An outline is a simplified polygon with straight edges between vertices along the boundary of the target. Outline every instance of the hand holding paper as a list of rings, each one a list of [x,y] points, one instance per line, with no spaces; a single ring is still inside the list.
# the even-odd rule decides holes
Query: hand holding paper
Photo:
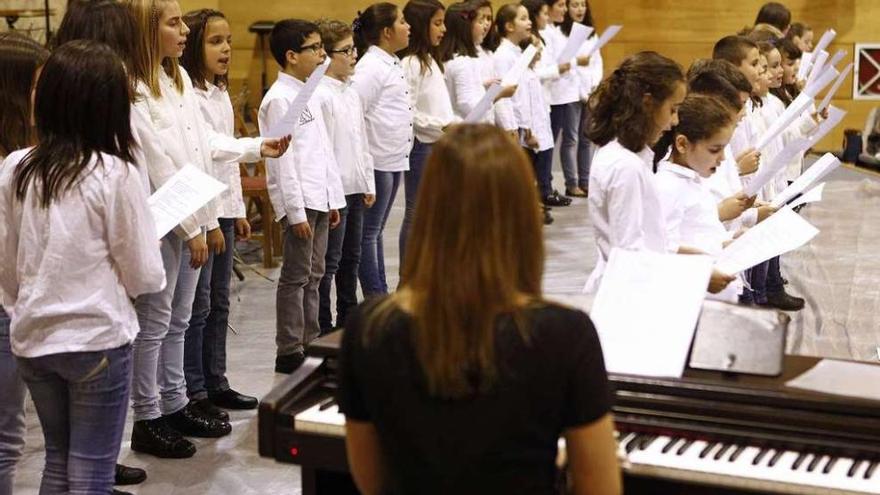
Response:
[[[602,48],[615,36],[619,33],[623,26],[621,25],[611,25],[605,30],[599,38],[586,55],[587,56],[592,56],[596,52]]]
[[[574,59],[579,49],[593,32],[593,28],[580,23],[574,22],[572,25],[568,40],[565,46],[557,58],[557,63],[569,62]]]
[[[849,63],[840,74],[817,108],[817,113],[821,112],[828,107],[833,97],[837,92],[840,87],[855,65],[853,63]]]
[[[529,45],[523,52],[514,64],[507,72],[502,79],[500,83],[494,83],[487,91],[483,97],[464,119],[464,123],[475,123],[480,121],[486,114],[503,88],[517,86],[537,53],[537,48],[533,45]]]
[[[833,154],[827,153],[813,164],[789,186],[775,197],[771,204],[778,208],[784,205],[797,196],[821,180],[840,165],[840,162]]]
[[[148,203],[156,223],[156,228],[160,239],[186,218],[194,213],[226,189],[227,186],[192,165],[186,165],[149,197]]]
[[[774,257],[795,249],[805,244],[820,232],[789,208],[783,208],[764,221],[751,228],[724,249],[715,264],[715,268],[724,273],[739,273]]]

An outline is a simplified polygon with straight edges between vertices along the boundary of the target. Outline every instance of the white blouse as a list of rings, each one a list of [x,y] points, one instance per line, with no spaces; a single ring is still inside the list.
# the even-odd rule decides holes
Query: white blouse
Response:
[[[371,46],[358,62],[352,80],[352,86],[360,96],[366,120],[367,138],[371,153],[373,157],[375,170],[389,172],[405,171],[409,169],[409,155],[413,145],[413,125],[414,113],[405,73],[399,58],[375,46]]]
[[[294,225],[307,221],[306,209],[326,212],[332,209],[340,209],[346,206],[341,178],[319,101],[313,96],[306,106],[293,133],[293,139],[286,153],[277,159],[266,159],[268,192],[278,220],[286,216],[289,224]],[[303,82],[281,71],[276,81],[270,88],[262,101],[258,116],[260,129],[270,129],[287,114],[289,108],[304,86]]]
[[[98,166],[83,174],[76,187],[65,193],[47,208],[41,207],[31,184],[23,201],[16,200],[13,182],[15,169],[30,149],[10,153],[0,169],[0,285],[4,305],[12,318],[10,338],[13,354],[29,358],[59,353],[97,351],[115,348],[132,342],[140,329],[131,298],[161,290],[165,287],[165,276],[156,227],[149,209],[141,177],[134,166],[110,155],[101,154],[103,165]]]
[[[571,68],[566,72],[547,81],[547,86],[550,96],[549,101],[551,105],[561,105],[580,101],[580,83],[576,60],[570,60]],[[547,42],[547,46],[542,54],[542,59],[547,58],[546,63],[557,64],[558,72],[558,58],[568,42],[568,36],[564,34],[559,26],[549,25],[540,34],[546,39],[553,39]]]
[[[549,106],[544,98],[544,92],[539,78],[534,70],[528,69],[524,74],[512,98],[511,104],[516,122],[516,128],[530,130],[538,141],[538,152],[553,148],[553,142],[549,111]],[[507,39],[503,39],[494,54],[496,73],[505,74],[515,63],[522,53],[520,48]],[[521,136],[521,145],[525,147],[525,136]]]
[[[604,68],[601,50],[596,50],[590,57],[589,63],[585,66],[577,66],[576,71],[579,79],[580,97],[585,102],[601,82],[604,76]],[[578,56],[586,55],[590,50],[598,41],[598,37],[594,35],[583,44],[578,53]]]
[[[329,137],[332,143],[341,178],[344,195],[359,194],[375,194],[375,185],[373,161],[368,144],[364,116],[360,98],[349,82],[343,82],[325,75],[319,88],[321,105]]]
[[[490,112],[494,117],[494,122],[496,126],[509,131],[518,129],[517,127],[511,98],[504,98],[494,103],[492,110]],[[493,52],[487,50],[480,46],[476,46],[481,74],[481,81],[485,88],[487,82],[491,81],[500,80],[504,75],[496,71],[494,61]]]
[[[444,76],[455,117],[463,121],[477,105],[487,92],[484,83],[485,79],[479,58],[462,55],[458,55],[444,64]],[[481,119],[480,122],[487,123],[494,122],[495,116],[491,108]]]
[[[414,109],[413,120],[415,137],[422,143],[435,143],[443,134],[443,129],[458,120],[454,113],[444,75],[436,61],[432,57],[428,68],[423,72],[420,62],[416,56],[411,55],[404,58],[402,62],[409,88],[410,106]]]

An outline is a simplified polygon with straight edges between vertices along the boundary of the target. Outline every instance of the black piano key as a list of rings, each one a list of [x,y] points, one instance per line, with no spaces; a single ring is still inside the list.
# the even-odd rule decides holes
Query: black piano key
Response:
[[[667,453],[682,439],[678,438],[671,438],[669,442],[662,448],[662,453],[666,454]]]
[[[732,462],[736,461],[738,457],[742,454],[746,447],[745,445],[738,445],[730,457],[728,461]]]
[[[823,474],[827,474],[830,473],[837,461],[836,457],[831,456],[823,469]]]
[[[653,442],[657,437],[657,435],[644,435],[637,446],[638,450],[644,450],[648,448]]]
[[[322,411],[328,409],[336,404],[335,397],[332,396],[325,399],[320,403],[319,408]]]
[[[631,453],[636,447],[641,440],[642,435],[637,434],[628,442],[624,448],[625,448],[626,453]]]
[[[876,469],[880,463],[876,460],[872,461],[870,461],[870,463],[864,475],[864,479],[870,479],[873,475]]]
[[[722,445],[722,446],[713,456],[714,460],[719,460],[723,457],[726,452],[728,452],[733,445],[731,444],[725,444],[727,445]]]
[[[811,454],[804,453],[800,453],[794,462],[791,468],[793,470],[797,470],[809,456]]]
[[[753,460],[752,463],[754,465],[758,465],[762,460],[771,450],[772,449],[766,448],[762,448]]]
[[[690,439],[685,439],[684,443],[680,446],[676,452],[677,455],[683,455],[689,448],[694,442],[694,440]]]
[[[848,478],[849,477],[854,477],[858,469],[861,465],[863,461],[858,459],[855,459],[847,473]]]
[[[782,456],[784,454],[784,450],[780,449],[778,449],[771,458],[768,463],[769,467],[774,467],[774,466]]]
[[[700,453],[699,456],[701,458],[705,458],[712,449],[718,445],[718,442],[709,442]]]
[[[821,460],[824,456],[818,454],[814,456],[814,457],[808,465],[807,467],[807,471],[809,472],[813,472],[818,465]]]

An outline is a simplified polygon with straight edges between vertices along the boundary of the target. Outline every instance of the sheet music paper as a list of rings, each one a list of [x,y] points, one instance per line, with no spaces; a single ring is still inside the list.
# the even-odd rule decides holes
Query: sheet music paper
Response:
[[[812,67],[812,59],[815,52],[803,52],[800,63],[796,77],[800,81],[805,81],[809,73],[810,68]]]
[[[844,81],[854,67],[854,63],[849,63],[840,74],[817,108],[817,113],[828,107],[833,97],[837,92]]]
[[[786,109],[771,125],[759,139],[754,148],[760,151],[768,145],[808,108],[813,101],[813,97],[805,91],[795,97],[795,99]]]
[[[518,85],[533,59],[537,53],[537,48],[530,44],[522,53],[514,64],[503,77],[501,83],[495,83],[489,88],[481,99],[464,120],[465,123],[475,123],[480,121],[491,108],[494,103],[495,99],[504,87],[510,87]]]
[[[804,90],[804,92],[814,98],[827,86],[839,76],[839,73],[835,67],[828,67],[828,69],[822,72],[820,76],[815,79],[812,83],[808,83]]]
[[[824,119],[810,134],[806,135],[810,142],[810,146],[813,146],[839,124],[847,113],[847,112],[831,105],[828,109],[828,118]]]
[[[815,51],[816,55],[814,60],[813,65],[807,78],[807,83],[808,85],[814,81],[821,73],[830,55],[828,52],[823,50],[824,51]]]
[[[568,40],[563,50],[562,50],[557,58],[557,63],[561,64],[572,60],[576,57],[577,52],[593,32],[593,28],[580,23],[573,22]]]
[[[784,205],[822,179],[839,166],[840,162],[833,154],[827,153],[813,164],[800,176],[790,185],[775,197],[771,203],[773,206],[778,208]]]
[[[604,31],[597,41],[591,48],[586,55],[591,56],[597,51],[604,47],[607,43],[619,33],[623,26],[621,25],[611,25]]]
[[[828,394],[880,401],[880,366],[875,364],[827,359],[823,359],[812,368],[799,376],[787,382],[785,386]]]
[[[835,52],[835,54],[831,58],[831,60],[827,63],[825,67],[836,67],[839,62],[846,56],[846,50],[840,49]],[[825,70],[825,68],[822,69]]]
[[[832,29],[828,29],[823,34],[815,46],[812,52],[802,56],[801,64],[797,76],[801,80],[806,80],[811,69],[816,59],[816,55],[827,48],[835,37],[837,33]]]
[[[645,251],[630,251],[613,248],[590,314],[599,334],[606,366],[609,372],[661,377],[682,377],[691,342],[712,270],[711,258],[704,256],[664,254]]]
[[[748,230],[724,249],[715,263],[715,268],[723,273],[734,274],[744,271],[772,258],[793,250],[805,244],[818,234],[819,230],[790,209],[786,207],[778,211],[765,220]]]
[[[817,202],[821,201],[824,189],[825,183],[823,182],[803,194],[794,201],[793,201],[788,205],[792,208],[795,208],[804,204],[810,203]]]
[[[295,134],[301,116],[313,94],[319,85],[330,63],[330,57],[327,58],[324,63],[318,66],[312,73],[306,81],[303,87],[299,92],[286,113],[274,126],[266,135],[273,137],[281,137],[290,134]]]
[[[148,202],[156,225],[156,229],[160,239],[186,218],[193,214],[222,192],[228,187],[192,165],[186,165],[149,197]]]

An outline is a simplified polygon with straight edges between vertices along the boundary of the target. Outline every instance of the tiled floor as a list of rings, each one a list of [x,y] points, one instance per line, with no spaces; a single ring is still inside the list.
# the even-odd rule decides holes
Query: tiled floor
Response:
[[[880,255],[880,180],[849,170],[840,170],[827,185],[824,202],[805,208],[803,215],[823,231],[810,245],[784,257],[784,269],[792,291],[807,298],[809,307],[793,317],[788,348],[791,352],[876,360],[880,341]],[[232,412],[233,434],[220,440],[196,440],[199,451],[192,459],[168,461],[130,452],[127,441],[123,447],[122,462],[148,469],[149,479],[143,484],[129,490],[140,495],[245,494],[300,494],[298,468],[257,457],[255,412]],[[229,336],[229,376],[233,386],[243,392],[261,396],[271,389],[277,379],[272,370],[274,354],[274,280],[278,270],[245,270],[246,280],[235,281],[231,320],[234,333]],[[546,228],[547,254],[545,289],[548,294],[572,294],[580,291],[594,263],[596,256],[584,200],[577,200],[571,207],[554,209],[555,223]],[[37,492],[43,455],[41,431],[33,408],[29,406],[26,456],[20,465],[16,494],[32,494]],[[402,190],[386,231],[387,261],[390,287],[397,286],[397,234],[402,213]],[[255,246],[242,246],[246,258],[256,262]]]

